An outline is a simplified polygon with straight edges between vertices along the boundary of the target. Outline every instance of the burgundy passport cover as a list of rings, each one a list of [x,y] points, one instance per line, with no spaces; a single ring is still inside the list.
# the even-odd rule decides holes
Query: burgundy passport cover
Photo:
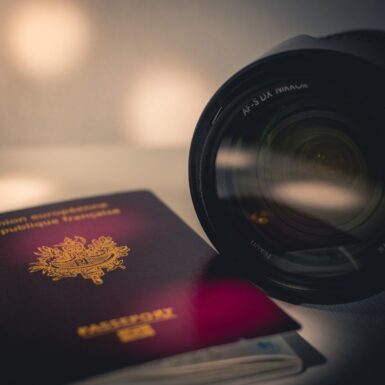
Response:
[[[149,192],[137,191],[71,201],[8,213],[0,215],[0,345],[2,360],[0,375],[1,384],[63,384],[161,357],[214,345],[228,343],[243,338],[252,338],[297,329],[298,325],[255,287],[241,278],[229,275],[216,275],[210,267],[218,257],[213,250],[171,211]]]

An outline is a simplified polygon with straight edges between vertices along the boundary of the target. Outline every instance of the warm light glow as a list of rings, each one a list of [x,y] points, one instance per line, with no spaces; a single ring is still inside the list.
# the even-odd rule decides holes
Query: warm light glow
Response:
[[[31,77],[43,78],[56,76],[67,72],[75,66],[83,56],[89,44],[90,30],[88,21],[84,13],[77,3],[69,1],[47,0],[24,1],[11,8],[5,27],[5,36],[10,58],[20,72]]]
[[[187,145],[190,141],[194,128],[200,115],[212,92],[212,88],[207,83],[201,75],[190,69],[174,63],[160,64],[155,60],[153,66],[144,69],[136,75],[134,73],[130,89],[124,103],[124,117],[127,139],[137,144],[154,146],[171,145]]]
[[[256,162],[256,153],[251,151],[241,150],[221,149],[218,153],[216,161],[216,166],[219,168],[225,168],[238,169],[247,168],[254,165]]]
[[[273,191],[274,198],[279,201],[297,208],[329,209],[338,210],[352,209],[363,204],[363,197],[356,192],[334,184],[316,180],[310,180],[277,184]]]
[[[8,211],[42,203],[54,192],[54,186],[49,181],[30,177],[14,176],[7,176],[3,177],[0,177],[0,212]]]

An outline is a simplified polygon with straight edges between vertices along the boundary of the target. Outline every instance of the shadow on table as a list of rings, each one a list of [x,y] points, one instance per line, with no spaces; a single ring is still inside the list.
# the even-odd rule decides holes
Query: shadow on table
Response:
[[[325,357],[309,343],[296,332],[292,332],[285,335],[283,337],[288,344],[303,361],[304,370],[310,367],[325,364],[327,361],[326,357]]]

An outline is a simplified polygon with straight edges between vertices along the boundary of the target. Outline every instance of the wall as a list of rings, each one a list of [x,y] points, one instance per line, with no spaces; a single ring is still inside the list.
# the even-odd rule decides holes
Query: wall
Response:
[[[100,0],[66,1],[53,0],[21,1],[0,1],[0,146],[73,145],[126,142],[133,145],[158,146],[187,146],[200,113],[213,92],[234,72],[256,58],[275,44],[289,37],[303,33],[320,35],[351,28],[385,28],[385,1],[324,0],[320,1],[269,0],[251,1],[228,0],[196,1],[147,0],[135,1]]]

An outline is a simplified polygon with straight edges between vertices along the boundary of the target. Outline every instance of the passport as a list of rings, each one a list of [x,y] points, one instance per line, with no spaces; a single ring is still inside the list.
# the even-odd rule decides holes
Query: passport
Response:
[[[0,339],[2,355],[1,384],[43,384],[57,385],[74,383],[133,368],[134,377],[148,371],[149,363],[160,363],[152,375],[153,381],[159,375],[165,377],[168,357],[182,359],[184,373],[190,374],[200,370],[200,382],[204,383],[207,357],[207,348],[221,349],[232,344],[295,330],[300,326],[285,313],[261,291],[241,277],[229,273],[217,272],[213,267],[220,256],[154,195],[147,191],[135,191],[75,200],[0,214]],[[186,365],[182,358],[195,351],[195,358]],[[210,352],[223,357],[223,349]],[[201,364],[193,367],[194,360]],[[259,345],[259,350],[269,345]]]

